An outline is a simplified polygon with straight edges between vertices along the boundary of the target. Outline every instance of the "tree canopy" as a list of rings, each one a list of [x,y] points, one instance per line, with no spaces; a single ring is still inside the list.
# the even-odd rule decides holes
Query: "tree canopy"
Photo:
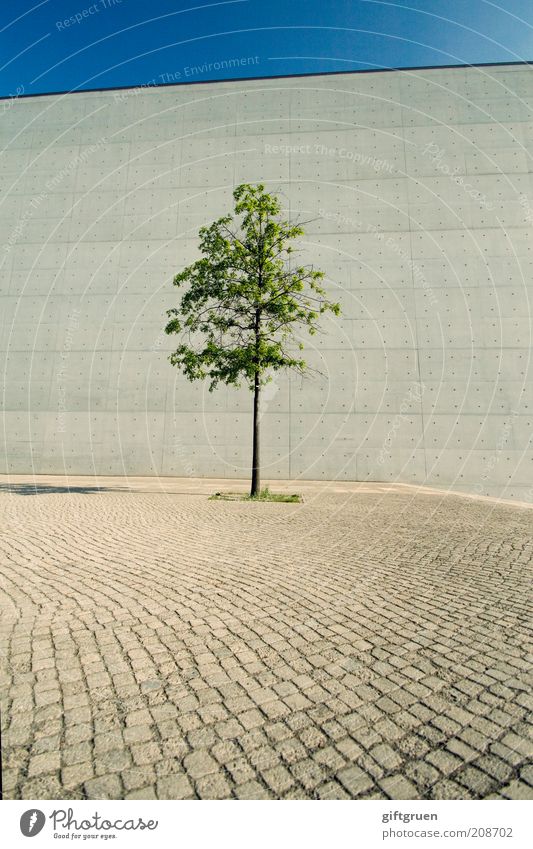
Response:
[[[244,380],[252,389],[258,372],[261,385],[270,378],[272,370],[289,369],[304,372],[307,366],[300,354],[304,346],[295,336],[296,330],[303,325],[312,334],[316,332],[320,315],[328,310],[338,314],[340,306],[325,299],[325,292],[320,284],[324,273],[292,262],[294,249],[290,243],[304,233],[302,226],[278,219],[281,211],[279,199],[265,192],[264,186],[242,184],[234,190],[235,214],[243,217],[238,225],[230,214],[199,230],[201,258],[175,276],[174,286],[189,284],[179,306],[168,311],[167,333],[184,333],[184,337],[170,358],[172,364],[180,367],[189,380],[208,379],[211,391],[221,382],[237,386]]]

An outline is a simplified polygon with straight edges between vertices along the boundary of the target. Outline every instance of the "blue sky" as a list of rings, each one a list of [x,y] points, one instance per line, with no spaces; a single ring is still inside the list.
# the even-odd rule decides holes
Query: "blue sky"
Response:
[[[43,0],[5,0],[0,21],[0,96],[43,92],[240,77],[266,76],[376,68],[533,60],[533,0],[446,0],[270,0],[227,0],[213,3],[200,0]]]

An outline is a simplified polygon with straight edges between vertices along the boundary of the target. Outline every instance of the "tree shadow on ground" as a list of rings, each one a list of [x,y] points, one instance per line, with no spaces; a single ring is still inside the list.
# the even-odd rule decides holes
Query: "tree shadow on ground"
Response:
[[[55,485],[36,484],[24,483],[19,484],[13,483],[0,484],[0,493],[11,493],[21,495],[32,495],[62,493],[74,493],[87,494],[103,492],[130,492],[131,490],[127,487],[110,487],[94,485],[95,486],[81,486]]]

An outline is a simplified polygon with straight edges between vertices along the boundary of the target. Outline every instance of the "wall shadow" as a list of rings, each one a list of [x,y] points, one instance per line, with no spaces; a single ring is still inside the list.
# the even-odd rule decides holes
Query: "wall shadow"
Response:
[[[85,486],[52,485],[21,483],[19,484],[13,483],[0,484],[0,493],[9,493],[21,495],[34,495],[45,494],[68,493],[74,493],[87,494],[103,492],[131,492],[130,488],[126,487]]]

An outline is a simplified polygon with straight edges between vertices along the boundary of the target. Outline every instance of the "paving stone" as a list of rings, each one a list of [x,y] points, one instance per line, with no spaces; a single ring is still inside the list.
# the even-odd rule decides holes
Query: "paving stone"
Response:
[[[123,736],[124,736],[124,741],[128,744],[140,742],[145,742],[153,739],[154,735],[154,732],[152,727],[148,725],[136,725],[134,726],[125,728]]]
[[[294,783],[294,778],[286,768],[282,765],[278,765],[270,769],[265,770],[262,774],[265,781],[276,797],[281,797]]]
[[[58,750],[60,746],[60,734],[43,737],[35,735],[35,741],[32,747],[31,754],[39,754]],[[31,729],[28,729],[28,736],[22,740],[19,738],[12,738],[7,741],[4,734],[4,745],[15,745],[19,743],[23,745],[28,742],[32,735]],[[62,755],[64,760],[65,754],[63,750]]]
[[[290,714],[290,707],[280,699],[276,699],[265,703],[260,706],[261,711],[265,714],[268,719],[279,719]]]
[[[406,764],[405,772],[406,776],[414,782],[422,789],[427,788],[439,780],[440,776],[438,770],[430,764],[424,761],[418,761],[410,763]]]
[[[506,799],[523,800],[533,800],[533,788],[528,784],[518,780],[514,780],[509,784],[499,789],[501,793]]]
[[[140,767],[137,766],[126,769],[121,774],[121,778],[125,788],[128,791],[136,790],[148,784],[153,785],[155,782],[155,770],[152,768],[147,768],[146,766]]]
[[[429,798],[442,800],[464,800],[473,798],[467,788],[453,780],[448,778],[449,779],[442,779],[434,784],[429,795]]]
[[[106,492],[47,492],[25,500],[0,490],[0,570],[5,561],[17,580],[6,623],[8,711],[3,735],[5,794],[8,799],[147,798],[526,798],[532,787],[530,721],[533,700],[527,691],[528,639],[524,610],[531,556],[531,518],[528,511],[488,501],[410,492],[392,486],[332,491],[316,487],[302,510],[288,512],[286,504],[253,505],[209,502],[204,494],[161,493],[143,478],[143,492],[116,491],[112,481]],[[33,540],[39,537],[39,570],[35,573]],[[83,597],[82,616],[72,600]],[[314,565],[320,550],[320,582]]]
[[[157,797],[154,789],[151,785],[137,790],[126,793],[124,798],[128,800],[144,800],[157,799]]]
[[[71,792],[64,787],[56,775],[47,775],[35,778],[28,781],[23,781],[21,788],[20,798],[32,800],[35,799],[63,799]]]
[[[190,732],[187,736],[187,743],[194,749],[196,748],[201,749],[208,749],[215,744],[218,738],[213,727],[211,726],[207,726]]]
[[[89,742],[84,742],[70,746],[63,746],[60,752],[61,758],[64,765],[68,766],[84,762],[91,762],[92,758],[92,748]]]
[[[351,737],[365,749],[369,750],[381,741],[381,739],[377,733],[370,727],[354,727],[349,728]]]
[[[92,779],[84,783],[85,792],[88,799],[119,799],[123,798],[122,784],[116,775],[108,775]]]
[[[128,749],[125,748],[103,753],[95,761],[95,770],[98,775],[105,775],[111,773],[117,773],[130,767],[132,763],[132,756]]]
[[[212,774],[199,779],[196,783],[196,789],[198,796],[202,799],[226,799],[230,797],[231,793],[231,787],[227,780],[221,774]]]
[[[454,738],[447,743],[446,748],[447,750],[456,755],[465,762],[468,762],[476,759],[480,756],[478,752],[470,746],[458,739]]]
[[[217,772],[219,768],[217,763],[206,750],[197,750],[186,756],[184,761],[184,765],[188,775],[193,779],[198,779],[212,773]]]
[[[217,736],[223,739],[236,739],[243,731],[243,726],[235,717],[216,724],[215,729]]]
[[[363,754],[364,750],[361,746],[349,737],[347,737],[342,740],[336,742],[336,747],[338,750],[347,760],[354,761],[358,759]]]
[[[235,791],[235,794],[238,799],[247,799],[251,800],[266,799],[272,798],[271,794],[260,784],[256,781],[252,780],[238,786]]]
[[[268,739],[274,743],[292,737],[294,732],[283,722],[278,722],[273,724],[268,724],[264,727],[267,735]]]
[[[239,723],[247,730],[262,726],[264,723],[264,716],[256,709],[252,709],[239,714]]]
[[[517,703],[525,708],[530,712],[533,713],[533,695],[526,693],[521,693],[517,698]]]
[[[118,729],[117,730],[102,734],[98,734],[94,736],[94,750],[97,756],[104,752],[122,749],[124,746],[123,730]]]
[[[312,754],[313,759],[318,763],[335,772],[345,766],[346,760],[332,745],[330,745],[319,749]]]
[[[288,715],[285,720],[287,726],[294,732],[301,732],[306,729],[313,727],[313,720],[309,712],[299,710]]]
[[[388,777],[382,778],[378,783],[388,798],[398,800],[412,800],[420,798],[419,792],[414,784],[400,774],[396,774]]]
[[[231,775],[235,784],[239,786],[245,784],[254,779],[255,771],[244,757],[236,758],[226,763],[225,766],[227,770]]]
[[[60,754],[57,750],[56,752],[48,752],[32,756],[30,759],[28,770],[28,776],[31,778],[43,774],[55,772],[60,768]]]
[[[149,743],[135,744],[131,746],[131,755],[136,765],[148,765],[155,764],[162,758],[162,752],[160,746],[154,742]]]
[[[523,756],[515,750],[508,747],[499,742],[490,745],[489,751],[493,755],[499,758],[514,767],[522,763],[523,759]]]
[[[262,730],[256,729],[239,736],[237,742],[245,753],[249,753],[255,749],[259,748],[268,744],[268,739]]]
[[[502,738],[500,742],[505,746],[525,758],[533,758],[533,741],[513,733],[509,733]]]
[[[218,741],[212,748],[211,751],[212,756],[221,764],[227,763],[239,757],[241,751],[235,742],[227,740]]]
[[[280,754],[269,746],[262,746],[249,753],[249,761],[255,769],[262,773],[265,770],[275,766],[280,763]]]
[[[304,788],[295,787],[288,790],[283,799],[287,801],[294,800],[305,800],[309,799],[309,794]],[[313,797],[316,793],[316,791],[313,791]]]
[[[2,771],[3,787],[4,793],[9,794],[16,788],[20,781],[20,775],[19,770],[15,769],[5,769]]]
[[[341,785],[336,782],[328,782],[317,789],[317,795],[319,799],[334,800],[349,799],[350,795]]]
[[[71,789],[82,784],[94,776],[94,767],[91,761],[88,761],[65,767],[61,771],[61,779],[63,786],[67,789]]]
[[[277,743],[275,748],[287,764],[293,764],[307,757],[307,749],[296,739],[289,739]]]
[[[440,749],[427,753],[426,760],[440,771],[443,775],[448,776],[462,766],[463,762],[460,757],[458,757],[443,749]]]
[[[356,797],[371,789],[374,785],[373,779],[367,775],[364,771],[357,766],[353,765],[338,772],[336,777],[352,797]]]
[[[497,785],[498,783],[495,779],[473,766],[467,766],[457,772],[454,777],[456,781],[466,786],[474,798],[482,798],[489,794]]]
[[[533,787],[533,765],[524,766],[520,772],[520,778],[527,783]]]
[[[327,737],[315,726],[311,726],[303,729],[297,734],[301,742],[310,750],[315,750],[327,743]]]
[[[473,762],[473,765],[485,772],[490,776],[497,780],[498,783],[503,784],[508,780],[513,770],[509,764],[503,760],[492,755],[485,755]]]
[[[291,766],[291,773],[304,788],[309,792],[324,782],[327,776],[325,770],[311,758],[299,762]]]
[[[459,733],[459,738],[473,748],[478,750],[480,752],[485,752],[488,748],[491,742],[491,739],[496,739],[500,733],[500,729],[496,729],[494,737],[488,736],[479,732],[472,728],[466,728]]]
[[[299,693],[295,693],[288,696],[284,697],[283,702],[292,710],[304,710],[311,706],[311,702],[303,694]]]
[[[369,753],[385,771],[396,771],[401,764],[403,760],[391,746],[385,743],[381,743],[371,749]]]

